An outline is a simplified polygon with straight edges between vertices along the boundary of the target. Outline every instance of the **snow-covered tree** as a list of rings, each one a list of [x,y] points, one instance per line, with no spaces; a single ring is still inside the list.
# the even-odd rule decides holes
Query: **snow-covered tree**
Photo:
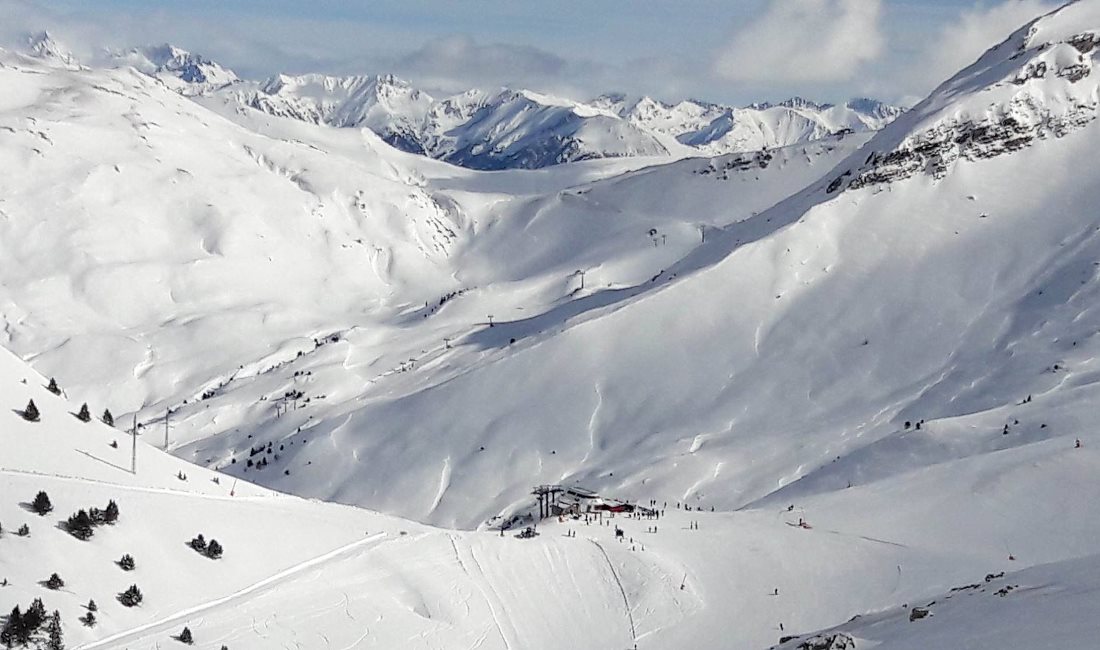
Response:
[[[55,379],[51,377],[49,381],[49,385],[47,386],[47,390],[56,395],[61,395],[61,390],[58,385]]]
[[[223,553],[223,548],[215,539],[211,539],[207,547],[206,554],[209,557],[213,559],[219,559]]]
[[[192,634],[188,627],[184,627],[179,636],[177,637],[180,642],[190,645],[192,645],[194,642]]]
[[[135,562],[133,558],[130,554],[124,554],[118,562],[119,567],[126,571],[130,571],[134,570],[135,566]]]
[[[102,421],[109,426],[114,426],[114,420],[113,416],[109,410],[110,409],[105,409],[101,417]]]
[[[79,411],[76,415],[78,419],[84,422],[89,422],[91,418],[90,411],[87,403],[83,403]]]

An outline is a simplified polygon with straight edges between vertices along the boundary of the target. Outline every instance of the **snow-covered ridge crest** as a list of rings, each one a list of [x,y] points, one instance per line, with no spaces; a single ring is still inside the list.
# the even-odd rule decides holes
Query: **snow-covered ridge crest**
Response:
[[[841,105],[821,104],[797,97],[783,102],[736,107],[690,99],[671,105],[645,96],[631,101],[621,94],[607,94],[590,101],[577,101],[523,88],[503,88],[491,91],[471,90],[448,97],[436,98],[393,74],[336,76],[314,73],[296,75],[278,74],[262,81],[246,81],[215,62],[170,45],[106,53],[109,64],[130,66],[156,78],[186,97],[217,97],[247,110],[341,128],[368,128],[393,147],[475,169],[541,168],[562,163],[602,158],[717,155],[780,147],[817,140],[839,133],[878,130],[898,116],[903,110],[874,100],[856,99]]]
[[[836,177],[828,188],[830,192],[844,187],[855,188],[887,182],[923,172],[941,179],[956,161],[988,158],[1022,149],[1037,140],[1063,137],[1094,121],[1100,113],[1100,80],[1095,71],[1100,53],[1100,1],[1081,0],[1061,8],[1026,25],[940,87],[932,95],[886,129],[867,145],[864,162]]]
[[[234,72],[202,56],[166,43],[159,45],[132,48],[125,51],[107,52],[106,57],[117,64],[127,65],[161,81],[177,92],[186,96],[193,96],[208,93],[238,83],[240,80]]]

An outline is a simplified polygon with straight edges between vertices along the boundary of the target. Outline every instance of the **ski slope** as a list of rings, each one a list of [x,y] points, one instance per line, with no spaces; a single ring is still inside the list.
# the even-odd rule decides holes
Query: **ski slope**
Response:
[[[1087,615],[1096,586],[1100,437],[1093,428],[1098,385],[1100,230],[1095,223],[1100,1],[1081,0],[1026,25],[876,135],[851,135],[770,151],[654,164],[656,160],[593,161],[535,171],[473,172],[391,149],[370,133],[276,117],[212,98],[190,101],[134,71],[89,69],[2,53],[0,116],[0,315],[9,355],[1,355],[0,520],[8,532],[26,520],[33,534],[0,538],[0,611],[41,595],[62,612],[71,646],[153,648],[187,625],[209,647],[441,647],[445,648],[770,647],[785,635],[848,634],[858,646],[908,648],[927,641],[984,649],[1018,639],[1073,649],[1095,646]],[[610,498],[659,503],[661,520],[545,521],[532,541],[498,535],[496,523],[530,513],[532,485],[580,485]],[[70,511],[117,499],[123,519],[81,543],[56,526]],[[71,417],[84,400],[141,422],[137,474],[130,473],[126,434]],[[185,546],[198,531],[225,543],[226,557],[211,562]],[[138,578],[148,600],[140,609],[123,609],[112,596]],[[47,489],[57,510],[43,520],[19,505]],[[56,377],[74,401],[53,397],[23,360]],[[90,596],[102,605],[100,626],[86,630],[75,621]],[[15,413],[33,396],[43,421],[25,424]],[[139,561],[133,579],[111,563],[127,551]],[[49,594],[38,584],[56,570],[67,590]],[[929,616],[909,622],[913,606],[928,607]]]

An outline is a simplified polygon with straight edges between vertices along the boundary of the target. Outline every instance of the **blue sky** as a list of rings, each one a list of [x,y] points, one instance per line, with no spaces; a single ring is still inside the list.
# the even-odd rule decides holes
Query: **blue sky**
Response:
[[[437,94],[474,86],[490,89],[503,85],[522,86],[581,99],[608,91],[647,94],[671,101],[689,97],[739,104],[801,95],[830,102],[865,95],[908,104],[1027,20],[1056,5],[1054,0],[546,0],[189,0],[185,3],[150,0],[0,0],[0,8],[8,19],[0,29],[0,40],[14,44],[26,32],[47,29],[83,58],[102,48],[169,42],[212,58],[248,77],[263,77],[278,72],[397,73]]]

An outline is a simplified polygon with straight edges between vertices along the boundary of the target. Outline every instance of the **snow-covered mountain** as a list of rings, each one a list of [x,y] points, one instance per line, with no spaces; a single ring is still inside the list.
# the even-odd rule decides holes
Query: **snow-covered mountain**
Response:
[[[776,104],[758,104],[741,108],[689,100],[674,105],[666,104],[648,97],[629,101],[624,95],[604,95],[594,100],[593,105],[612,112],[645,129],[673,138],[680,143],[710,155],[775,148],[816,140],[837,133],[878,130],[902,114],[901,109],[874,100],[863,98],[851,100],[842,106],[819,104],[800,98],[795,98]]]
[[[843,106],[821,105],[796,98],[776,105],[757,105],[741,108],[691,101],[670,105],[645,97],[630,102],[623,95],[604,95],[591,102],[578,102],[525,90],[502,89],[494,94],[475,90],[437,99],[392,75],[338,77],[319,74],[277,75],[262,82],[241,81],[234,73],[213,62],[169,45],[111,53],[113,64],[134,67],[161,80],[182,94],[194,97],[206,96],[277,116],[343,128],[368,128],[396,148],[479,170],[529,169],[598,158],[717,155],[780,147],[813,141],[838,133],[877,130],[902,113],[900,109],[869,99],[853,100]]]
[[[1029,23],[884,128],[758,151],[682,159],[600,158],[533,170],[472,171],[395,149],[371,131],[250,109],[233,96],[246,81],[190,100],[149,74],[0,53],[0,344],[20,358],[0,352],[0,578],[0,613],[42,596],[82,648],[154,647],[187,625],[211,647],[326,646],[540,648],[668,647],[913,648],[931,645],[997,650],[1015,642],[1092,648],[1100,532],[1100,436],[1092,425],[1100,395],[1100,238],[1095,207],[1100,200],[1100,0],[1080,0]],[[659,508],[662,518],[547,519],[531,541],[500,535],[499,525],[531,516],[533,485],[553,484]],[[626,120],[608,105],[589,108],[521,92],[485,115],[499,96],[468,93],[424,109],[441,126],[535,112],[573,134],[574,118]],[[81,542],[64,530],[70,511],[118,499],[124,519]],[[136,476],[119,430],[71,416],[84,401],[142,424]],[[113,597],[133,582],[113,561],[133,552],[148,605],[127,609]],[[221,561],[197,555],[186,543],[198,531],[228,542]],[[507,144],[524,120],[491,119],[484,128]],[[89,597],[101,603],[101,627],[83,629],[76,621]],[[58,511],[41,519],[23,504],[47,490]],[[56,377],[73,401],[49,393],[39,372]],[[845,109],[871,115],[889,111],[856,100]],[[39,404],[40,423],[20,419],[29,399]],[[67,579],[64,591],[42,585],[53,571]],[[412,95],[381,92],[397,108]],[[791,101],[786,111],[831,110]]]
[[[168,44],[133,48],[125,51],[108,53],[109,58],[118,64],[129,66],[158,79],[181,94],[190,96],[205,94],[237,83],[241,80],[231,71],[210,60]]]

